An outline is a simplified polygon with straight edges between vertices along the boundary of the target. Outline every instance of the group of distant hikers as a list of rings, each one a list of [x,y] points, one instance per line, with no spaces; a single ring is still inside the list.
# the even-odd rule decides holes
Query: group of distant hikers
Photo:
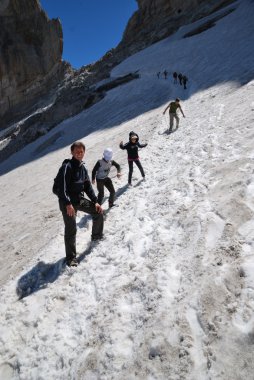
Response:
[[[173,72],[172,77],[173,75],[173,83],[176,84],[177,84],[179,80],[179,84],[184,86],[184,89],[187,89],[187,83],[188,79],[186,75],[184,75],[181,73]],[[163,74],[165,79],[167,79],[168,75],[168,71],[166,69],[161,73],[160,71],[156,73],[159,80],[161,74]]]
[[[66,264],[70,267],[76,267],[78,263],[76,249],[76,235],[77,231],[76,220],[77,211],[82,211],[92,216],[92,230],[91,237],[92,241],[98,241],[103,239],[104,218],[102,205],[104,197],[104,186],[109,191],[108,208],[115,206],[115,189],[109,174],[112,166],[116,167],[118,179],[121,175],[121,169],[119,164],[113,160],[113,152],[111,148],[106,148],[103,153],[103,157],[97,161],[92,170],[92,182],[91,182],[86,168],[83,161],[85,153],[85,147],[84,143],[80,141],[76,141],[70,147],[72,158],[64,160],[54,181],[53,192],[58,196],[59,202],[59,207],[62,213],[65,227],[64,237],[66,256]],[[148,143],[140,144],[138,134],[133,131],[129,132],[129,141],[124,144],[122,140],[118,146],[123,150],[127,150],[127,156],[129,169],[128,178],[128,186],[132,187],[133,162],[137,166],[144,181],[145,179],[145,173],[140,161],[137,149],[146,147]],[[176,101],[170,102],[163,112],[164,115],[168,108],[170,121],[169,132],[172,131],[174,119],[176,120],[176,127],[177,129],[180,121],[176,111],[179,109],[184,117],[185,116],[180,105],[180,100],[176,97]],[[92,184],[97,184],[98,195],[96,197]],[[89,200],[85,198],[84,193],[88,196]]]

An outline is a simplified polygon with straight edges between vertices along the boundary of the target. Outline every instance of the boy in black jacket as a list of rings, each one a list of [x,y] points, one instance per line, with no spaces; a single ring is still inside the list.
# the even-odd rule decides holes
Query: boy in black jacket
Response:
[[[135,162],[135,163],[139,169],[144,180],[145,178],[145,174],[142,166],[139,159],[138,152],[138,148],[143,148],[147,146],[147,144],[140,144],[139,141],[139,137],[135,132],[131,131],[129,134],[129,142],[125,144],[124,145],[122,140],[119,145],[122,150],[126,149],[127,150],[128,158],[129,169],[128,180],[128,185],[132,187],[132,184],[133,162]]]

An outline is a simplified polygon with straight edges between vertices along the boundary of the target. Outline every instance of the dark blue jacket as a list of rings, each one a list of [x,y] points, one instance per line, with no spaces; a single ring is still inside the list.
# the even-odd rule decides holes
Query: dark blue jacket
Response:
[[[143,148],[147,146],[147,144],[140,144],[139,142],[139,138],[138,134],[132,131],[131,131],[129,135],[129,142],[125,144],[120,144],[119,146],[122,150],[126,149],[128,154],[128,159],[131,160],[137,160],[139,159],[138,152],[138,148]],[[131,142],[131,138],[133,134],[134,135],[138,137],[137,138],[136,142]]]
[[[80,203],[80,201],[84,196],[84,191],[93,203],[97,203],[97,198],[92,187],[89,176],[87,170],[83,164],[85,163],[78,161],[73,156],[71,160],[65,160],[61,168],[61,172],[59,180],[59,200],[64,202],[66,205],[71,204],[75,205]]]

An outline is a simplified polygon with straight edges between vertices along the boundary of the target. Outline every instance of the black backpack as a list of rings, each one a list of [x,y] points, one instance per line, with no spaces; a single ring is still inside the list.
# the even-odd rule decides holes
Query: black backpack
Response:
[[[71,162],[71,159],[65,159],[62,164],[58,171],[58,172],[55,178],[54,179],[53,187],[52,188],[52,192],[57,196],[59,196],[60,182],[60,177],[62,176],[63,166],[67,163]]]

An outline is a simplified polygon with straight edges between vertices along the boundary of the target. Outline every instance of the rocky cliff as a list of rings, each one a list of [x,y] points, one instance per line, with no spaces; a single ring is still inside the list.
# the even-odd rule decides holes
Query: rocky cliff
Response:
[[[63,78],[63,74],[66,66],[62,62],[63,36],[61,24],[59,20],[50,20],[42,9],[38,0],[1,0],[0,5],[0,22],[1,26],[0,33],[0,128],[6,127],[9,122],[21,117],[26,114],[40,97],[44,95],[55,84]]]
[[[146,47],[168,36],[177,30],[180,26],[194,21],[208,15],[221,8],[233,2],[235,0],[136,0],[138,4],[138,9],[134,14],[129,21],[120,44],[119,47],[124,48],[128,47],[130,51],[134,52]]]
[[[137,76],[133,75],[110,82],[110,72],[112,68],[129,56],[173,33],[181,26],[208,15],[234,1],[235,0],[137,0],[139,7],[129,21],[120,44],[106,53],[101,59],[94,63],[83,67],[79,70],[74,70],[61,60],[62,55],[63,37],[62,29],[59,20],[50,20],[42,9],[38,0],[0,0],[0,20],[1,24],[0,39],[0,128],[7,128],[0,133],[0,162],[29,143],[46,133],[63,120],[80,112],[85,108],[90,107],[104,97],[105,92],[127,80],[134,80]],[[94,85],[107,77],[107,86],[98,88]],[[204,30],[210,25],[203,25]],[[196,30],[192,33],[201,33]]]

